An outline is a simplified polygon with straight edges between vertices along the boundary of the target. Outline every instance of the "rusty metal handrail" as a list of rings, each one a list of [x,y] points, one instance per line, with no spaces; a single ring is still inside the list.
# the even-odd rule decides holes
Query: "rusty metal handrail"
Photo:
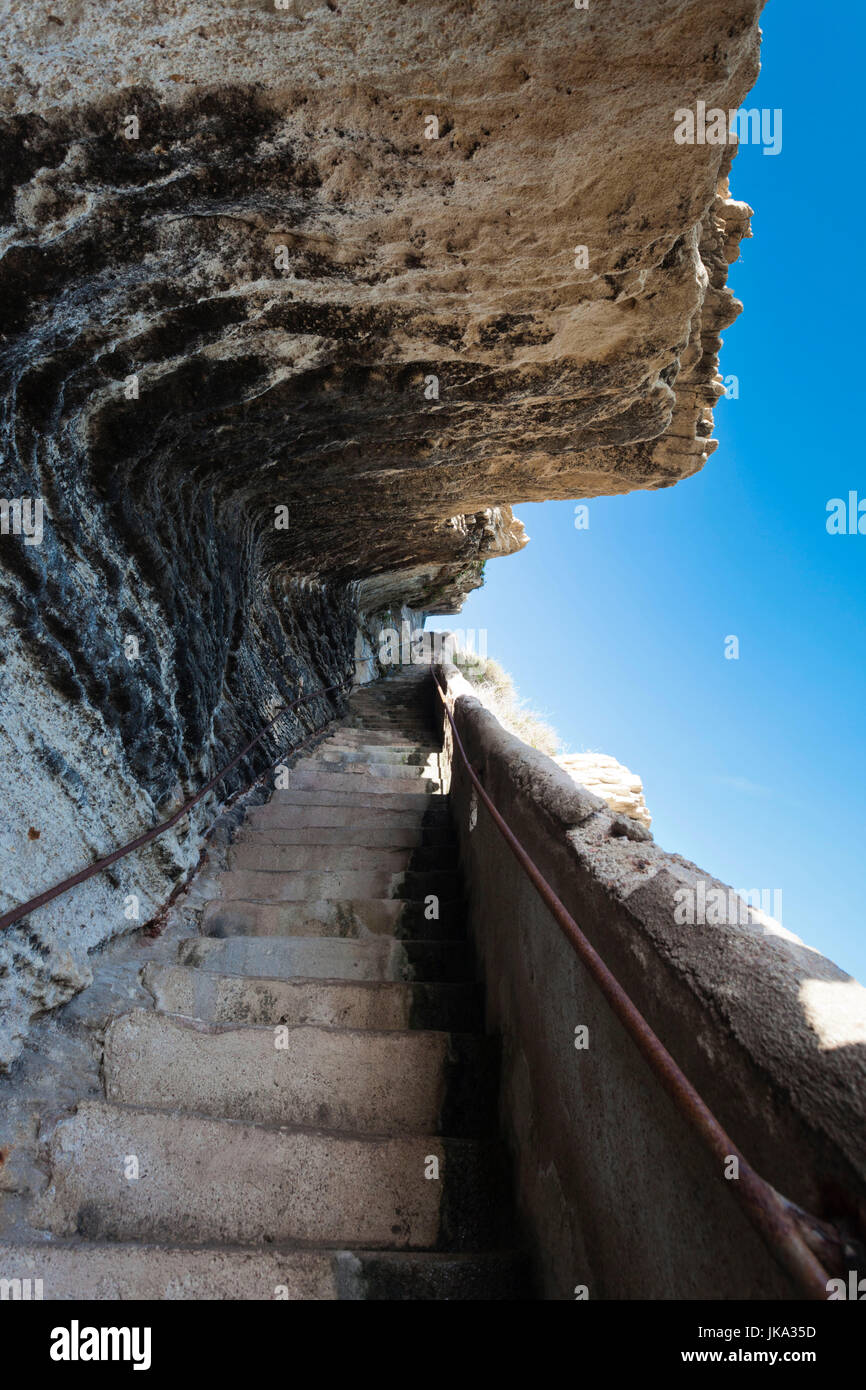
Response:
[[[242,750],[169,818],[116,850],[62,880],[48,889],[0,915],[0,930],[15,924],[34,911],[123,858],[150,843],[172,827],[200,801],[249,754],[280,718],[307,701],[343,689],[354,681],[351,675],[334,685],[304,694],[281,708]],[[311,734],[308,738],[280,754],[280,758],[290,755],[315,735]],[[249,786],[253,785],[270,769],[266,768]],[[275,766],[278,759],[269,766]]]
[[[804,1231],[812,1227],[813,1239],[824,1224],[790,1204],[755,1171],[725,1131],[621,985],[613,975],[495,807],[472,766],[464,748],[441,683],[434,671],[433,676],[457,747],[473,785],[505,841],[538,892],[556,922],[671,1099],[712,1155],[721,1163],[732,1157],[737,1158],[739,1178],[730,1182],[734,1195],[754,1228],[758,1231],[771,1253],[811,1300],[828,1300],[828,1273],[808,1244]]]

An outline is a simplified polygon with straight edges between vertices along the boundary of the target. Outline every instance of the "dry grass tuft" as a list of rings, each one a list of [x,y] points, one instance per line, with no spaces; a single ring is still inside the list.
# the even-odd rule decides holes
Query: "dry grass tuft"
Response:
[[[478,690],[479,696],[506,730],[534,748],[550,756],[554,756],[562,751],[561,740],[556,730],[526,706],[517,694],[512,677],[495,660],[477,657],[474,653],[457,650],[451,658],[466,679]]]

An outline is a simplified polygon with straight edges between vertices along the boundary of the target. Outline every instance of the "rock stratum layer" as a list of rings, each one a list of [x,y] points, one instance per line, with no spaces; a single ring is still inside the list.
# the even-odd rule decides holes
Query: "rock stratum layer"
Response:
[[[554,760],[574,781],[605,801],[611,810],[627,815],[647,828],[651,826],[652,818],[645,801],[642,780],[612,756],[596,753],[559,754]]]
[[[2,3],[0,145],[2,497],[44,500],[44,538],[0,537],[4,638],[0,674],[3,908],[149,826],[238,749],[284,698],[340,678],[351,664],[356,634],[390,607],[453,612],[479,580],[485,559],[515,551],[526,541],[508,503],[664,488],[697,471],[709,457],[720,332],[739,309],[724,281],[750,213],[727,192],[731,147],[676,145],[673,111],[698,101],[737,107],[758,75],[759,0],[607,0],[583,12],[564,2],[337,0],[121,3],[77,1],[23,7]],[[124,905],[134,893],[145,921],[198,853],[202,820],[194,818],[156,847],[5,933],[0,953],[0,1064],[16,1054],[31,1013],[62,1001],[88,981],[87,952],[133,924]],[[321,723],[331,707],[323,700],[305,719]],[[587,247],[588,269],[576,269],[575,246]]]

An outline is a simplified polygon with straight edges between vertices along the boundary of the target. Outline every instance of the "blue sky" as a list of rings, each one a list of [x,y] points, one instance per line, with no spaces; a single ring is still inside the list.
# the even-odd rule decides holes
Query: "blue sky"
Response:
[[[718,449],[701,473],[669,490],[590,501],[590,530],[575,531],[572,501],[518,506],[532,543],[521,554],[488,564],[486,587],[470,597],[459,620],[435,620],[430,626],[487,628],[488,651],[513,675],[521,696],[555,725],[569,749],[609,752],[642,776],[656,840],[738,888],[782,889],[783,924],[866,983],[866,946],[861,871],[864,861],[866,737],[866,535],[827,535],[827,501],[855,490],[866,499],[866,472],[859,429],[863,375],[862,205],[859,142],[863,85],[858,66],[866,32],[861,0],[816,9],[804,0],[771,0],[765,13],[762,76],[745,105],[783,109],[783,148],[775,158],[743,145],[733,165],[731,193],[754,206],[753,232],[728,280],[746,310],[724,336],[721,372],[739,377],[739,400],[721,400],[715,412]],[[724,659],[726,635],[740,638],[739,660]]]

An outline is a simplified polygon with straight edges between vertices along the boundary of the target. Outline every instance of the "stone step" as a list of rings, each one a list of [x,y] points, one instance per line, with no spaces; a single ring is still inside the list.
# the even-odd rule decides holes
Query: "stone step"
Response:
[[[345,723],[357,718],[371,717],[385,717],[399,713],[419,722],[428,722],[427,702],[419,698],[419,691],[408,688],[401,690],[389,690],[385,693],[386,681],[377,683],[375,693],[370,685],[353,694],[348,703],[345,714],[341,716],[340,722]]]
[[[457,845],[453,841],[449,843],[431,844],[424,844],[415,848],[410,852],[409,871],[412,874],[424,872],[445,872],[458,874],[459,854]]]
[[[374,792],[344,790],[330,787],[308,788],[293,785],[288,789],[276,789],[267,806],[289,806],[301,808],[353,808],[381,816],[410,811],[429,824],[448,823],[449,812],[447,798],[435,793],[426,794],[419,790],[407,793],[393,791],[393,784],[383,785],[382,789]],[[362,819],[366,822],[371,819],[366,813]],[[305,823],[317,823],[308,817]]]
[[[425,724],[411,724],[406,720],[380,719],[360,719],[349,726],[368,743],[372,735],[382,735],[382,739],[393,744],[434,744],[437,740],[441,745],[441,736]]]
[[[333,727],[333,731],[324,738],[320,746],[329,746],[336,743],[351,747],[360,745],[375,748],[391,748],[398,750],[423,751],[433,753],[441,753],[441,739],[427,732],[425,738],[403,738],[385,731],[366,730],[362,728],[337,723]]]
[[[375,686],[369,685],[353,694],[348,705],[348,716],[356,715],[361,711],[374,711],[390,713],[400,710],[406,711],[412,718],[421,719],[425,717],[424,698],[418,686],[407,682],[398,688],[387,678],[376,682]]]
[[[458,898],[462,891],[462,877],[455,868],[416,868],[410,865],[399,881],[397,888],[397,895],[411,901],[425,901],[432,895],[440,901]]]
[[[252,827],[241,831],[227,853],[229,869],[259,869],[273,872],[376,867],[395,873],[400,871],[416,873],[424,871],[455,872],[457,849],[455,844],[402,846],[346,843],[341,844],[305,842],[300,844],[286,837],[292,831]],[[355,831],[356,838],[364,837],[364,831]]]
[[[372,935],[402,936],[401,924],[410,905],[398,899],[321,900],[298,903],[266,903],[226,899],[217,899],[206,904],[201,927],[205,935],[218,938],[241,936],[329,936],[355,939]]]
[[[441,748],[407,742],[399,743],[393,741],[375,742],[346,736],[336,740],[327,740],[316,746],[311,755],[338,754],[342,757],[348,757],[356,761],[365,761],[417,767],[429,764],[436,766],[441,760]]]
[[[42,1243],[24,1246],[0,1246],[0,1277],[40,1279],[45,1301],[139,1300],[164,1301],[289,1299],[294,1300],[326,1300],[338,1298],[340,1255],[329,1251],[274,1250],[265,1245],[261,1250],[239,1247],[205,1248],[79,1241]]]
[[[379,715],[350,722],[347,727],[365,741],[375,740],[377,735],[393,743],[410,743],[421,745],[441,743],[441,733],[425,723],[411,722],[405,717],[391,719]]]
[[[384,936],[358,940],[328,937],[273,937],[235,936],[221,939],[209,937],[193,938],[181,943],[178,954],[178,964],[225,973],[283,979],[379,980],[440,982],[472,979],[472,965],[466,942],[446,940],[425,941],[399,940]]]
[[[398,897],[413,900],[421,900],[431,895],[441,898],[454,898],[459,895],[461,886],[458,873],[445,870],[394,870],[369,868],[363,869],[338,868],[331,871],[311,872],[279,867],[270,860],[271,868],[232,868],[215,876],[221,896],[227,899],[272,902]]]
[[[395,715],[400,711],[415,720],[422,721],[426,718],[426,711],[419,698],[419,690],[408,685],[400,689],[394,688],[389,681],[378,681],[375,687],[368,686],[354,693],[349,702],[345,718],[357,717],[363,713],[371,713],[384,716]]]
[[[217,899],[207,903],[203,916],[203,931],[206,936],[221,938],[240,936],[277,936],[362,938],[372,935],[388,935],[402,939],[451,939],[465,933],[465,902],[461,899],[439,900],[439,918],[429,919],[424,903],[394,899],[322,900],[299,903],[271,903]]]
[[[358,870],[370,868],[394,875],[408,868],[411,853],[408,849],[357,846],[308,845],[277,845],[269,842],[265,832],[259,831],[253,835],[237,839],[228,849],[227,860],[231,870],[253,870],[275,872],[297,872]]]
[[[393,826],[354,824],[335,826],[311,826],[306,824],[284,825],[277,822],[273,814],[268,818],[261,817],[258,808],[249,813],[237,836],[235,843],[259,842],[280,845],[352,847],[412,850],[423,847],[445,854],[457,854],[456,843],[448,829],[415,825]]]
[[[279,1024],[309,1024],[356,1029],[434,1029],[452,1032],[478,1032],[484,1027],[480,986],[465,982],[436,984],[371,981],[345,982],[256,978],[151,962],[143,969],[142,980],[160,1010],[216,1023]]]
[[[349,715],[363,709],[408,709],[415,720],[419,718],[423,709],[420,687],[412,681],[393,681],[391,677],[385,677],[372,684],[357,689],[349,700]]]
[[[326,762],[337,761],[347,764],[374,764],[378,766],[388,765],[424,768],[429,762],[438,774],[437,762],[441,749],[423,749],[416,746],[393,747],[371,744],[356,744],[328,741],[319,745],[312,756]]]
[[[398,890],[404,875],[399,872],[372,869],[358,870],[347,869],[316,873],[290,872],[282,873],[265,870],[237,869],[227,871],[217,876],[221,896],[227,899],[237,899],[281,902],[354,898],[383,898],[399,896]]]
[[[248,814],[249,824],[254,827],[270,825],[291,826],[307,829],[324,828],[409,828],[451,831],[449,808],[445,798],[431,797],[426,801],[413,797],[409,807],[391,807],[383,797],[367,798],[369,804],[361,807],[330,798],[324,801],[308,800],[317,794],[297,792],[292,800],[288,791],[274,792],[270,801],[258,807],[251,808]],[[359,809],[365,811],[361,817],[356,813]],[[340,797],[349,795],[341,792]]]
[[[190,1244],[252,1244],[381,1249],[501,1249],[510,1232],[502,1218],[508,1196],[500,1147],[493,1141],[428,1136],[364,1137],[265,1126],[86,1101],[56,1125],[46,1147],[51,1181],[33,1206],[37,1227],[63,1237]],[[135,1159],[138,1177],[128,1176]],[[438,1160],[439,1179],[424,1176],[435,1171]]]
[[[354,755],[348,752],[331,751],[321,747],[308,757],[299,760],[295,766],[295,771],[312,768],[331,773],[338,772],[347,775],[369,777],[379,780],[417,780],[425,777],[438,783],[441,775],[437,759],[414,761],[380,759],[369,751]]]
[[[406,715],[396,715],[393,719],[382,713],[370,714],[366,717],[351,717],[343,727],[357,731],[365,738],[378,734],[388,736],[393,742],[411,742],[420,744],[441,742],[440,732],[423,721],[413,721]]]
[[[450,1136],[487,1135],[494,1130],[495,1058],[490,1040],[482,1036],[431,1031],[353,1029],[312,1025],[218,1025],[141,1009],[114,1018],[105,1033],[103,1075],[106,1099],[117,1104],[175,1110],[272,1126],[304,1127],[358,1134],[445,1134]]]
[[[301,790],[357,793],[362,785],[364,796],[391,794],[426,796],[437,790],[439,786],[438,780],[418,775],[393,776],[393,769],[388,768],[389,775],[378,776],[372,771],[341,772],[328,770],[327,765],[316,764],[315,766],[303,766],[290,770],[288,780],[288,791]]]
[[[526,1260],[513,1252],[458,1253],[252,1248],[237,1247],[207,1248],[81,1241],[0,1246],[0,1279],[30,1281],[31,1296],[35,1280],[41,1281],[40,1292],[45,1301],[219,1301],[284,1300],[292,1301],[441,1300],[523,1300],[529,1297]]]
[[[531,1299],[530,1271],[526,1255],[512,1251],[451,1254],[432,1252],[363,1252],[340,1254],[339,1297],[358,1301],[371,1299],[403,1301],[413,1300],[498,1301]]]
[[[386,714],[404,711],[412,718],[423,722],[427,717],[426,700],[417,687],[413,688],[408,685],[400,689],[392,688],[389,680],[378,680],[374,686],[368,685],[354,692],[347,705],[346,712],[342,719],[347,720],[364,713]]]
[[[438,764],[434,765],[429,764],[411,765],[403,763],[345,760],[336,756],[328,757],[320,755],[296,765],[295,771],[316,770],[322,773],[368,779],[373,781],[400,782],[406,781],[416,784],[420,781],[429,781],[438,786],[440,779]]]

